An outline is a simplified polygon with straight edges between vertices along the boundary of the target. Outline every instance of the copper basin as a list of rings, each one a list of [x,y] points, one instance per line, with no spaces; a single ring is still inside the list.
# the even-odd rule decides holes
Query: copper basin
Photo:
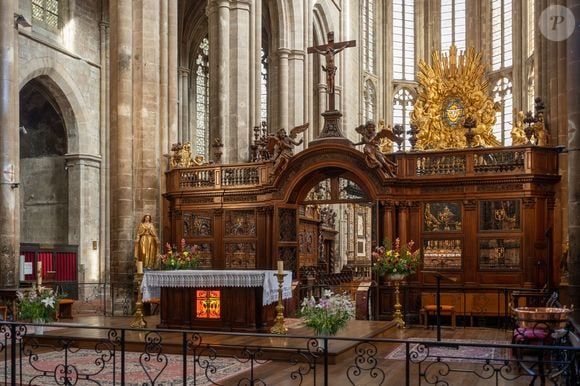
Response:
[[[518,320],[518,325],[523,328],[543,328],[558,329],[565,328],[568,317],[572,309],[548,307],[520,307],[513,310],[514,311]]]

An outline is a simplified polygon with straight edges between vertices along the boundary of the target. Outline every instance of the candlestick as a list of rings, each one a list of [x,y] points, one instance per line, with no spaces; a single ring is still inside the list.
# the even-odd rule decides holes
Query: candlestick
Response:
[[[130,327],[135,328],[143,328],[147,327],[147,323],[144,318],[143,311],[143,306],[141,286],[142,281],[143,277],[143,272],[139,273],[138,271],[135,276],[135,284],[137,287],[137,300],[135,306],[136,310],[134,320],[130,323]],[[141,263],[141,270],[142,272],[142,260]]]
[[[287,334],[288,329],[285,325],[284,315],[283,294],[283,289],[284,277],[287,275],[283,273],[277,273],[276,276],[278,280],[278,303],[276,307],[277,314],[276,316],[275,323],[271,329],[271,333],[276,334]],[[278,272],[283,272],[283,262],[278,260]]]
[[[37,261],[37,285],[39,288],[42,284],[42,261]]]
[[[278,275],[280,275],[284,274],[284,264],[283,260],[278,260],[277,265],[278,273],[277,271]]]
[[[137,273],[142,274],[143,274],[143,262],[141,261],[137,261],[136,264],[137,269]]]

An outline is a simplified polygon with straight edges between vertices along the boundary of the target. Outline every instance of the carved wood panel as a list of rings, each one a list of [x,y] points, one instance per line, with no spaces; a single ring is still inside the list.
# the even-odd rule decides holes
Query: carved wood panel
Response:
[[[225,237],[241,237],[256,236],[256,218],[254,210],[227,210],[224,217],[225,229]]]
[[[225,243],[225,269],[256,269],[256,242],[241,242],[239,243]]]
[[[183,238],[194,237],[209,237],[213,236],[213,216],[210,214],[185,213],[183,216]]]
[[[303,223],[299,225],[299,233],[298,237],[299,245],[299,261],[300,266],[313,266],[317,264],[318,253],[319,251],[318,228],[317,224],[313,223]]]
[[[279,218],[279,241],[296,241],[296,210],[292,208],[279,208],[278,212]]]

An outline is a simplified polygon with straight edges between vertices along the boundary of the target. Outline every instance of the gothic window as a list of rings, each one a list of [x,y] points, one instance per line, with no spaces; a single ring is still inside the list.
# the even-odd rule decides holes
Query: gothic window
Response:
[[[362,29],[363,37],[362,35],[363,49],[363,70],[371,74],[375,74],[375,12],[374,7],[375,1],[368,0],[364,0],[362,11]]]
[[[393,101],[393,125],[400,124],[403,126],[405,133],[405,140],[403,145],[403,149],[410,149],[410,144],[408,140],[406,132],[409,128],[410,114],[412,112],[415,101],[414,97],[411,93],[409,89],[405,88],[400,88],[395,94]]]
[[[448,51],[451,45],[454,43],[458,50],[465,50],[466,46],[466,4],[465,0],[441,0],[441,52]]]
[[[512,0],[491,0],[492,15],[491,20],[492,44],[491,61],[492,67],[492,71],[498,70],[512,66]]]
[[[59,29],[59,0],[32,0],[32,17],[33,21],[37,21],[53,29]]]
[[[209,159],[209,61],[208,57],[209,49],[209,42],[207,38],[204,38],[199,45],[195,65],[195,101],[196,111],[195,122],[196,126],[195,137],[195,154],[203,155],[205,159]]]
[[[511,133],[513,118],[513,109],[512,82],[508,77],[503,77],[494,84],[493,93],[494,102],[498,102],[502,105],[502,110],[496,113],[496,122],[493,128],[493,135],[505,146],[511,145]]]
[[[400,80],[413,80],[415,76],[415,52],[414,13],[414,0],[393,0],[393,48],[392,52],[393,62],[393,79]]]
[[[261,122],[267,122],[268,114],[268,58],[266,53],[263,47],[261,49],[261,87],[260,110],[260,118]]]
[[[375,121],[376,113],[376,96],[375,89],[373,83],[369,80],[365,81],[364,96],[364,122]]]

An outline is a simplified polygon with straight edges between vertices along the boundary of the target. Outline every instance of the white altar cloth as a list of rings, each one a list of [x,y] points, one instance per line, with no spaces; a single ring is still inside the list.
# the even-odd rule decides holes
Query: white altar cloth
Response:
[[[268,305],[278,301],[278,281],[276,276],[277,270],[169,270],[167,271],[145,271],[141,285],[142,294],[144,302],[160,297],[160,287],[190,287],[203,288],[236,287],[263,287],[263,305]],[[292,298],[292,271],[284,271],[285,275],[283,285],[283,299]]]

